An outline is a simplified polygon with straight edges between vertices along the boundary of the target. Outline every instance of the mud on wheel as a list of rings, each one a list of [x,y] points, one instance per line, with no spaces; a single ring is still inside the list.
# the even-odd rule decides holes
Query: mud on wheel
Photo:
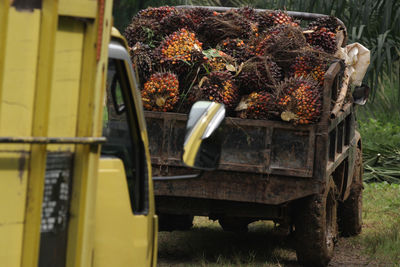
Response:
[[[327,266],[333,255],[335,244],[337,240],[338,229],[337,224],[337,197],[335,184],[331,178],[328,184],[327,184],[325,192],[321,194],[311,196],[301,200],[297,204],[295,218],[294,217],[295,229],[296,251],[298,262],[305,266]]]
[[[341,235],[346,236],[352,236],[356,235],[360,233],[362,228],[362,191],[363,187],[362,182],[363,169],[362,160],[362,152],[360,148],[357,148],[357,151],[353,176],[349,197],[342,203],[339,204],[338,217],[339,228]]]

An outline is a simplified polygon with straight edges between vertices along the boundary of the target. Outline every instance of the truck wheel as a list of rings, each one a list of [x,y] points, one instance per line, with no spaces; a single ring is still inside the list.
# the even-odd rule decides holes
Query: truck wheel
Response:
[[[363,170],[362,159],[362,153],[360,148],[358,148],[357,153],[354,170],[352,183],[349,196],[344,202],[339,204],[338,217],[339,229],[342,236],[352,236],[357,235],[361,232],[362,226],[362,188],[363,190],[362,181]]]
[[[183,231],[190,230],[193,225],[193,220],[194,216],[185,214],[184,215],[170,214],[160,214],[158,215],[159,219],[159,231],[171,231],[178,230]]]
[[[218,219],[218,222],[225,232],[226,231],[238,233],[244,233],[248,232],[248,224],[252,222],[251,220],[247,218],[235,217],[223,217]]]
[[[332,179],[331,178],[324,193],[311,196],[299,201],[294,220],[295,226],[296,252],[299,263],[305,266],[327,266],[333,255],[335,244],[337,240],[337,235],[338,231],[337,226],[337,205],[336,188]]]

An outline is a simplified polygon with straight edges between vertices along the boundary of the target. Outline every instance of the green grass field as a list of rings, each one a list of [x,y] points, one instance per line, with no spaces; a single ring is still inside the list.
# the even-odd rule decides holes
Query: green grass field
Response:
[[[400,267],[400,188],[399,184],[377,183],[365,184],[364,196],[363,221],[364,222],[363,233],[355,240],[361,243],[365,248],[367,253],[371,256],[389,263],[397,263]]]

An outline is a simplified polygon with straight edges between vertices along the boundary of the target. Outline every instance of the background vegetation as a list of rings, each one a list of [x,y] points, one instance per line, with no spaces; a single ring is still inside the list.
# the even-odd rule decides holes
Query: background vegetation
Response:
[[[206,5],[238,7],[243,6],[251,6],[256,8],[275,9],[310,12],[333,15],[341,19],[347,27],[349,39],[347,43],[359,42],[371,50],[371,63],[365,79],[366,83],[370,85],[372,91],[369,102],[366,106],[359,108],[359,121],[364,144],[365,178],[369,181],[387,181],[393,183],[400,183],[400,136],[400,5],[400,1],[395,0],[267,0],[145,0],[114,0],[114,24],[123,32],[133,16],[140,10],[150,6],[173,5]]]

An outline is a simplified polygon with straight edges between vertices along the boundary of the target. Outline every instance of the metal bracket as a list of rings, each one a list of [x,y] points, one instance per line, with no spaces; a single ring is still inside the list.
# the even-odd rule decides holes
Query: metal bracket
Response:
[[[0,143],[9,143],[32,144],[92,144],[102,144],[106,142],[108,140],[104,137],[0,137]]]

